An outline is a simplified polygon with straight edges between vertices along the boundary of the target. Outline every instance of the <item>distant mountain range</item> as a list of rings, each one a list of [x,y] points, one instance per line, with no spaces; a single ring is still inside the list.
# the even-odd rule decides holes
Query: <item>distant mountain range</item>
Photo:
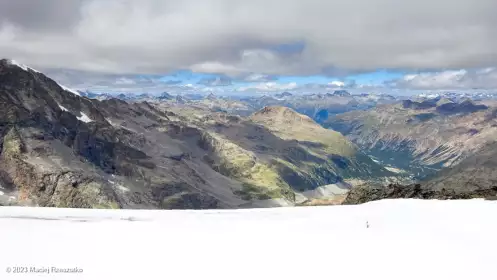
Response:
[[[206,95],[196,94],[173,95],[165,92],[165,93],[153,95],[149,94],[97,94],[89,92],[81,92],[81,95],[90,98],[100,100],[106,100],[114,98],[120,99],[129,102],[161,102],[169,104],[178,104],[195,106],[214,111],[247,116],[267,106],[282,106],[291,108],[300,113],[309,116],[319,123],[330,116],[354,110],[361,110],[368,109],[380,104],[389,104],[399,101],[393,96],[382,94],[367,94],[353,95],[344,90],[338,90],[333,92],[324,94],[312,94],[298,95],[287,92],[271,95],[244,97],[232,96],[228,97],[218,96],[212,93]]]
[[[57,83],[40,72],[8,60],[0,60],[0,205],[26,205],[91,208],[180,209],[267,207],[274,206],[334,204],[344,200],[348,203],[358,203],[376,199],[402,197],[433,198],[466,198],[495,195],[497,182],[496,166],[497,106],[492,100],[477,101],[451,96],[419,97],[403,101],[391,95],[375,94],[353,95],[346,91],[301,95],[285,92],[271,96],[225,97],[215,95],[129,94],[115,95],[76,91]],[[400,185],[414,182],[420,184]]]
[[[158,96],[136,95],[132,101],[113,98],[100,100],[87,98],[90,94],[75,91],[60,85],[43,74],[26,67],[20,67],[7,60],[0,60],[0,205],[29,205],[63,207],[100,208],[196,209],[205,208],[236,208],[300,204],[308,200],[336,194],[345,194],[351,186],[350,180],[385,182],[396,180],[397,175],[373,161],[342,135],[332,130],[324,129],[309,117],[283,106],[267,106],[250,114],[255,109],[240,101],[222,99],[214,96],[200,100],[193,100],[164,93]],[[247,110],[247,117],[228,114],[222,108],[235,111]],[[119,96],[129,100],[129,95]]]
[[[312,118],[319,123],[321,123],[330,116],[357,110],[367,110],[383,104],[394,104],[402,101],[405,97],[396,96],[384,94],[364,93],[360,94],[352,94],[345,90],[338,90],[322,94],[293,94],[289,92],[284,92],[271,95],[265,95],[261,96],[255,95],[250,97],[238,96],[229,96],[231,97],[218,96],[212,93],[207,94],[187,94],[173,95],[166,92],[159,94],[97,94],[89,92],[81,92],[82,96],[94,99],[103,100],[115,98],[131,102],[138,102],[145,101],[154,102],[159,101],[171,104],[178,103],[204,107],[208,109],[215,109],[219,111],[247,116],[261,109],[266,106],[285,106],[293,109]],[[438,94],[423,94],[405,102],[414,102],[410,106],[432,106],[425,100],[447,100],[457,103],[469,99],[476,101],[485,100],[493,100],[497,95],[486,93],[477,93],[473,94],[461,93],[442,92]]]

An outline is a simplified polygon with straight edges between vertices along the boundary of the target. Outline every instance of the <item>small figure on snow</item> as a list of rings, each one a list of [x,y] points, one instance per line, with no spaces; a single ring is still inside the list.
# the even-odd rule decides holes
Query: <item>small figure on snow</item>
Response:
[[[369,223],[370,222],[366,221],[366,228],[369,228]]]

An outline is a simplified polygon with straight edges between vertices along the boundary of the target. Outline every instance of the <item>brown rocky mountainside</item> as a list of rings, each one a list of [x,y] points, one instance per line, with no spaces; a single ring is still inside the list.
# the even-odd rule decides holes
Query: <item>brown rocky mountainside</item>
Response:
[[[438,173],[434,176],[417,184],[407,185],[396,185],[392,184],[385,187],[364,186],[352,188],[343,202],[345,204],[358,204],[376,200],[400,198],[433,199],[461,199],[484,198],[493,200],[497,199],[497,143],[493,142],[483,148],[475,154],[467,158],[452,168],[445,169]]]
[[[325,126],[341,132],[368,154],[383,164],[388,164],[396,168],[410,172],[418,179],[422,179],[427,176],[432,175],[444,167],[453,167],[478,151],[483,147],[494,141],[497,135],[497,108],[475,103],[467,100],[458,103],[445,99],[435,99],[433,100],[415,101],[407,100],[399,104],[380,106],[371,110],[350,112],[330,118],[325,122]]]
[[[130,103],[115,99],[100,101],[86,98],[61,86],[41,73],[29,68],[16,65],[7,60],[0,60],[0,205],[30,205],[64,207],[105,208],[195,208],[228,208],[291,205],[312,197],[331,194],[317,190],[327,186],[347,190],[345,179],[380,180],[393,174],[363,154],[339,133],[321,128],[310,119],[289,109],[280,107],[266,108],[246,118],[179,104],[172,106],[161,103],[141,102]]]
[[[480,149],[479,151],[463,160],[458,164],[450,168],[445,169],[439,172],[434,176],[428,178],[422,182],[426,187],[434,190],[451,189],[457,192],[468,192],[482,190],[497,187],[497,143],[495,140]]]
[[[419,180],[417,184],[405,185],[392,184],[387,186],[362,185],[352,189],[345,200],[345,204],[356,204],[380,199],[403,198],[438,199],[458,199],[481,198],[495,199],[497,194],[497,130],[496,109],[487,105],[477,104],[467,100],[457,103],[442,99],[417,102],[405,101],[401,104],[364,112],[349,113],[328,121],[331,127],[339,127],[346,132],[349,138],[380,158],[395,159],[397,164],[403,164],[400,158],[404,157],[406,170],[418,163],[418,171],[429,166],[437,165],[442,169],[424,173],[425,177]]]

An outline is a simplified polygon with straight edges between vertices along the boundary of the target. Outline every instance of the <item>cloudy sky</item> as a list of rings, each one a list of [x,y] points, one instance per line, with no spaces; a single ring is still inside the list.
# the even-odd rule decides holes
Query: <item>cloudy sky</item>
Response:
[[[47,73],[55,79],[76,89],[110,92],[188,92],[261,93],[286,91],[301,92],[324,92],[338,88],[345,88],[362,91],[495,90],[497,86],[497,0],[349,0],[345,1],[331,0],[106,0],[0,0],[0,53],[2,57],[13,59]]]

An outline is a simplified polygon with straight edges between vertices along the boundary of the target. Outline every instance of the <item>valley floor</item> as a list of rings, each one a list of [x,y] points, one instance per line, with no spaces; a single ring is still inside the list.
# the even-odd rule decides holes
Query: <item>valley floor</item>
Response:
[[[369,279],[438,279],[495,279],[495,261],[497,257],[497,202],[478,200],[453,201],[384,200],[361,205],[233,210],[180,211],[98,210],[4,207],[0,207],[0,239],[1,244],[0,265],[0,279],[145,279]],[[54,273],[51,268],[79,268],[76,273]]]

